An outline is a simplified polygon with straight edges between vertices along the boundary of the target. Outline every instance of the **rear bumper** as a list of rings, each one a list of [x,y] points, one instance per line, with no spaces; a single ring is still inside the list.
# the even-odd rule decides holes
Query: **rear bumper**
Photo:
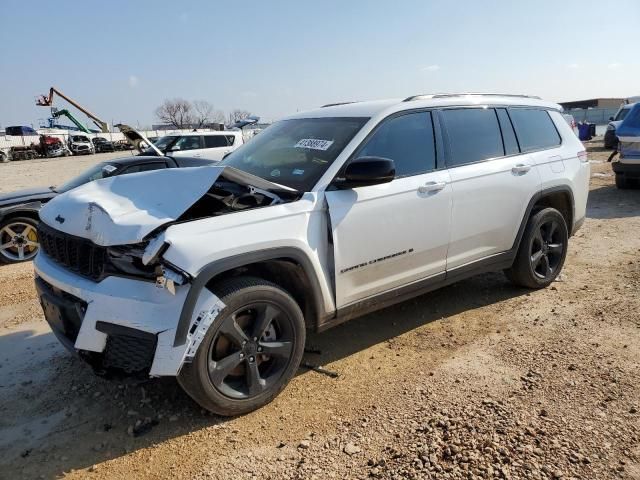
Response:
[[[98,373],[109,374],[113,373],[119,376],[177,376],[185,358],[190,343],[174,348],[175,329],[190,285],[177,286],[175,295],[148,282],[118,277],[108,277],[98,283],[75,274],[58,265],[41,252],[35,259],[36,286],[47,322],[63,345],[89,362]]]
[[[627,178],[640,178],[640,163],[625,163],[621,161],[617,161],[612,163],[612,168],[616,175],[621,175]]]

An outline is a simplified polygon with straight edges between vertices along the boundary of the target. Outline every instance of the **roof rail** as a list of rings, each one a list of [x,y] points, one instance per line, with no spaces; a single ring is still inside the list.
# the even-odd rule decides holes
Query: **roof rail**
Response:
[[[348,104],[357,103],[356,101],[347,101],[345,102],[341,102],[326,104],[321,106],[320,108],[324,108],[328,107],[344,105]]]
[[[402,102],[405,102],[423,99],[443,98],[463,96],[500,96],[504,97],[525,98],[542,99],[538,96],[519,94],[511,94],[489,93],[441,93],[439,94],[428,94],[416,95],[405,98]]]

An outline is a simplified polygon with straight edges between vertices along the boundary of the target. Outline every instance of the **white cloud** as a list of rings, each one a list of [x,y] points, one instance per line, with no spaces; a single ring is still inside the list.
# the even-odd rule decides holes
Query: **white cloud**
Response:
[[[607,65],[607,68],[612,69],[616,69],[622,67],[622,64],[618,62],[614,62]]]
[[[138,87],[137,86],[139,82],[139,78],[138,77],[134,75],[130,75],[128,79],[129,86],[132,88]]]
[[[575,63],[572,63],[567,65],[567,68],[571,69],[575,69],[579,68],[579,64]]]
[[[429,65],[422,68],[422,71],[434,72],[440,70],[441,67],[439,65],[435,64],[431,65]]]

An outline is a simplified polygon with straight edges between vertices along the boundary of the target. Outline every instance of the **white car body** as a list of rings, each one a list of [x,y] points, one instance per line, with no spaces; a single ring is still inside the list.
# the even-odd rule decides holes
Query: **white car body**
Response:
[[[287,259],[304,273],[305,316],[308,327],[321,331],[357,315],[477,273],[507,268],[513,261],[526,220],[535,205],[563,200],[569,234],[575,232],[585,218],[590,168],[583,147],[560,112],[560,106],[531,97],[487,95],[438,95],[331,106],[294,115],[288,119],[366,118],[363,124],[309,191],[299,192],[229,167],[220,166],[141,173],[92,182],[52,199],[39,213],[46,228],[55,231],[51,234],[85,239],[98,248],[145,243],[142,259],[151,265],[159,258],[163,269],[154,281],[114,275],[92,280],[74,272],[41,250],[35,261],[35,274],[51,288],[80,299],[85,307],[77,336],[69,347],[82,352],[105,352],[109,333],[100,322],[145,332],[158,338],[149,376],[177,375],[185,361],[189,362],[221,305],[219,299],[204,286],[211,278],[234,269],[276,259]],[[358,149],[388,119],[406,112],[425,111],[436,120],[444,109],[527,108],[547,111],[561,140],[556,146],[514,154],[506,154],[472,163],[449,167],[442,121],[438,120],[434,136],[438,148],[437,169],[399,178],[387,183],[350,189],[331,189],[335,178]],[[184,221],[184,214],[221,178],[261,195],[264,207]],[[250,144],[269,134],[270,126]]]
[[[90,154],[94,153],[94,146],[90,139],[86,135],[74,133],[70,133],[68,139],[68,143],[69,149],[71,153],[76,155],[81,154]]]

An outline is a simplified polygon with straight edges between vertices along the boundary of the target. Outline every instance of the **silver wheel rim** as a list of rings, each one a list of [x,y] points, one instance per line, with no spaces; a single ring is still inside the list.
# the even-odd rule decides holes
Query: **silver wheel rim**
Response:
[[[0,230],[0,255],[6,259],[13,261],[20,261],[29,260],[35,257],[39,249],[39,245],[37,241],[37,232],[34,226],[25,222],[14,222],[4,225]]]

